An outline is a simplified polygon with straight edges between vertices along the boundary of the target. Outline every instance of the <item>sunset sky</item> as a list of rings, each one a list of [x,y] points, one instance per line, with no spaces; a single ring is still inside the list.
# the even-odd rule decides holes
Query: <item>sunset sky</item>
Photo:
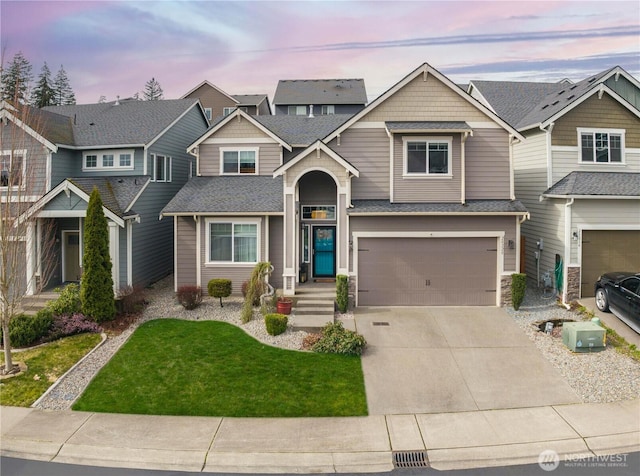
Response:
[[[54,75],[63,64],[79,103],[97,102],[102,94],[109,100],[127,97],[143,90],[146,82],[154,76],[160,83],[167,98],[178,98],[206,79],[230,94],[266,93],[272,99],[278,79],[341,78],[363,78],[371,100],[425,61],[458,83],[472,79],[557,81],[568,76],[575,81],[618,64],[640,79],[640,1],[516,1],[278,1],[22,1],[0,0],[0,23],[3,63],[7,63],[20,50],[32,64],[36,78],[45,60]]]

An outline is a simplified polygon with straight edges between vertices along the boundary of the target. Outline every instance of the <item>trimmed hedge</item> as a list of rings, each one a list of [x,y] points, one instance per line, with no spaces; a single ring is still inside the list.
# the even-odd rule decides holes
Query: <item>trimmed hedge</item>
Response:
[[[223,307],[222,298],[230,296],[232,291],[232,282],[230,279],[220,278],[213,278],[208,283],[208,294],[213,297],[216,297],[220,299],[220,306]]]
[[[265,314],[265,324],[267,333],[273,336],[279,335],[285,332],[287,327],[288,322],[288,318],[286,315],[277,313]]]
[[[518,310],[524,298],[526,287],[526,274],[518,273],[512,274],[511,291],[512,302],[514,310]]]

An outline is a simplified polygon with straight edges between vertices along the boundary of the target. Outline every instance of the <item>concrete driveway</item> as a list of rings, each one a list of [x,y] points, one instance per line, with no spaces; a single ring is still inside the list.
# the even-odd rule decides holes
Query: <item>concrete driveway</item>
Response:
[[[396,307],[392,308],[356,308],[355,323],[358,332],[365,336],[368,344],[362,358],[369,415],[386,414],[435,413],[517,408],[577,403],[581,400],[517,325],[504,309],[492,307]]]

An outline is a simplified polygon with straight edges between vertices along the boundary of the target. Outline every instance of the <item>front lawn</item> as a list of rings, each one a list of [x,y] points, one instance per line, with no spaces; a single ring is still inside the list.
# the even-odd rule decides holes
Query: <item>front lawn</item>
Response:
[[[24,374],[2,380],[0,384],[0,405],[29,407],[62,375],[101,341],[101,335],[95,334],[84,334],[67,337],[39,347],[19,352],[12,352],[14,362],[23,362],[27,365],[28,369]]]
[[[187,321],[171,319],[149,321],[138,328],[129,340],[100,372],[74,406],[73,410],[138,414],[247,417],[359,416],[368,414],[360,357],[283,350],[263,344],[233,325],[216,321]]]

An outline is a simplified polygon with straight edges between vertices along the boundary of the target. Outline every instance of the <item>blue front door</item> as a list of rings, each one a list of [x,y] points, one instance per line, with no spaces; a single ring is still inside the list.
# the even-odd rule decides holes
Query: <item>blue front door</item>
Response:
[[[313,274],[317,277],[335,277],[335,236],[336,226],[325,226],[323,227],[313,227]]]

